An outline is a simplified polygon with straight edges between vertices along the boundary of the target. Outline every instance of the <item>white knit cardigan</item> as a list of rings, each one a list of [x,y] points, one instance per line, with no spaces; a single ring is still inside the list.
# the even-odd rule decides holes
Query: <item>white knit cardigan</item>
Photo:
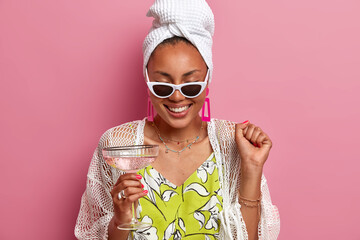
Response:
[[[106,131],[102,136],[97,147],[94,152],[87,175],[87,187],[82,197],[80,209],[75,228],[75,234],[78,239],[99,239],[103,240],[108,239],[108,225],[114,214],[113,203],[110,192],[122,172],[107,165],[102,156],[102,149],[109,146],[138,145],[143,144],[144,138],[144,129],[146,118],[144,119],[123,124],[112,128]],[[247,240],[248,236],[245,224],[240,210],[241,206],[238,201],[237,190],[241,183],[239,178],[240,170],[240,159],[235,141],[235,123],[224,120],[211,119],[208,125],[208,134],[213,151],[214,151],[219,175],[220,186],[222,190],[223,198],[223,209],[220,213],[220,226],[219,239],[228,239]],[[261,185],[262,198],[261,203],[261,216],[258,227],[258,235],[260,240],[273,240],[277,239],[280,229],[280,218],[278,210],[276,206],[272,204],[270,195],[265,176],[262,174]]]

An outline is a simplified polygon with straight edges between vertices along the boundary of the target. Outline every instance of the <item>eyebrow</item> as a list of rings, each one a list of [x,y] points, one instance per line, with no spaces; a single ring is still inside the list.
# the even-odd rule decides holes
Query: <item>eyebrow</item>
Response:
[[[189,72],[183,74],[182,76],[185,77],[189,76],[194,73],[199,71],[201,70],[196,69],[194,70],[193,70]],[[153,73],[157,73],[167,77],[170,77],[171,79],[171,75],[165,72],[160,71],[156,71]]]

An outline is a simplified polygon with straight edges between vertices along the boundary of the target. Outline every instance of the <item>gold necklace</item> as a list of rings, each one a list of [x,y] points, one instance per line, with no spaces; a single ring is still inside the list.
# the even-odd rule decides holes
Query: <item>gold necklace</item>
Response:
[[[174,150],[168,147],[164,140],[165,139],[169,140],[170,141],[176,142],[179,144],[182,142],[186,142],[188,143],[191,139],[181,140],[183,141],[178,140],[174,140],[167,138],[165,138],[161,137],[159,129],[157,127],[153,121],[152,124],[153,125],[160,140],[161,140],[165,147],[166,148],[165,153],[167,153],[170,151],[175,152],[173,153],[178,153],[179,156],[181,152],[182,152],[188,148],[191,149],[192,144],[196,143],[198,141],[200,133],[203,128],[203,123],[202,121],[201,127],[199,131],[199,135],[194,138],[193,138],[194,140],[182,149],[178,151],[176,150]]]

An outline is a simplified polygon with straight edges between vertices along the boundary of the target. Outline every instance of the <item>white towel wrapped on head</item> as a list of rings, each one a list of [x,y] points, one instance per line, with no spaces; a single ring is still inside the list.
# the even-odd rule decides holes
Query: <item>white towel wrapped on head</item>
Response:
[[[213,68],[212,57],[212,37],[214,33],[214,14],[205,0],[155,0],[155,3],[150,8],[147,14],[148,17],[153,17],[154,19],[150,30],[143,43],[143,54],[144,58],[143,67],[143,72],[145,77],[145,69],[152,52],[163,40],[176,36],[183,37],[187,39],[198,49],[210,71],[209,76],[209,84],[211,80]]]

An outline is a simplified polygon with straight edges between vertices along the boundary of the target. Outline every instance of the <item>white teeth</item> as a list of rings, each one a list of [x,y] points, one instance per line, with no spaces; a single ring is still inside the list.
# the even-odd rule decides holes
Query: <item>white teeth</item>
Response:
[[[178,108],[174,108],[168,107],[170,111],[178,113],[182,112],[188,109],[189,107],[189,105],[186,106]]]

